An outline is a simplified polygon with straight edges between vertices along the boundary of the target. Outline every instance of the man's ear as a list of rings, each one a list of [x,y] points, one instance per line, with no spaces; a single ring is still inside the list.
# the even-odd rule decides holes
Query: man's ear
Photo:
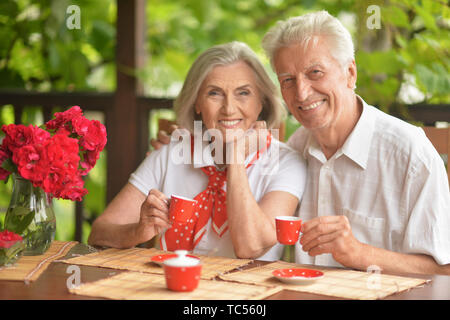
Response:
[[[347,84],[348,88],[353,89],[357,88],[356,87],[357,75],[357,69],[356,65],[355,60],[353,60],[347,64],[347,70],[346,68],[347,76]]]

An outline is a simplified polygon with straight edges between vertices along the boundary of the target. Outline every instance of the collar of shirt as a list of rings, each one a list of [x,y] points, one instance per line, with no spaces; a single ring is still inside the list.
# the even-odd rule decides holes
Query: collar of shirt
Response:
[[[333,156],[334,159],[338,158],[343,154],[360,166],[361,168],[366,169],[367,162],[371,143],[374,131],[375,120],[375,116],[372,111],[371,108],[361,97],[357,96],[357,98],[361,101],[363,108],[361,116],[353,130],[346,140],[344,144]],[[306,158],[307,153],[314,157],[322,163],[328,162],[319,145],[310,132],[309,131],[308,139],[304,149],[303,156]]]

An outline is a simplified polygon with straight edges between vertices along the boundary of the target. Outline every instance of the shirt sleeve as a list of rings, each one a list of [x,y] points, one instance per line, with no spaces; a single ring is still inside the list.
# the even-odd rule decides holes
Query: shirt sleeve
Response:
[[[279,160],[272,164],[270,175],[270,181],[266,190],[265,193],[276,191],[282,191],[290,193],[301,200],[305,188],[307,176],[307,170],[306,163],[299,153],[285,146],[280,146],[279,155]]]
[[[150,155],[146,157],[136,170],[136,171],[132,173],[129,179],[129,183],[130,183],[137,188],[144,194],[147,195],[151,189],[156,189],[161,190],[162,186],[163,179],[164,173],[167,168],[167,155],[169,147],[164,145],[160,150],[152,151]]]
[[[405,194],[405,203],[410,213],[403,241],[403,252],[414,254],[426,254],[432,256],[439,265],[450,264],[450,195],[447,175],[443,161],[434,149],[429,148],[430,161],[421,167],[417,167],[410,171],[407,181],[407,191]]]

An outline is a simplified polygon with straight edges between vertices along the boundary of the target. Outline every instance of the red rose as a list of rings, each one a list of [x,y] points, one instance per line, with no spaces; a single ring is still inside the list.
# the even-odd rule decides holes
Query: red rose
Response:
[[[50,133],[43,129],[39,128],[40,127],[30,125],[29,127],[30,127],[32,134],[33,138],[32,139],[34,144],[43,144],[45,141],[51,137]]]
[[[51,193],[58,198],[68,199],[74,201],[81,201],[83,196],[89,192],[83,188],[84,182],[79,176],[76,171],[68,171],[61,167],[53,167],[51,172],[46,178],[43,183],[43,188],[46,192]]]
[[[19,235],[13,232],[7,230],[3,230],[5,231],[0,232],[0,248],[9,248],[15,244],[16,242],[21,241],[24,239]]]
[[[73,107],[63,112],[58,112],[54,114],[55,118],[49,121],[45,124],[47,129],[58,129],[62,127],[65,127],[68,131],[72,132],[72,125],[71,123],[72,119],[82,116],[82,111],[80,107],[78,106],[73,106]]]
[[[85,150],[89,150],[91,151],[95,150],[100,151],[105,147],[107,141],[106,134],[106,130],[103,124],[96,120],[91,120],[85,135],[81,136],[80,140],[80,144]]]
[[[13,155],[13,161],[17,166],[18,171],[21,176],[26,179],[31,181],[34,184],[42,180],[46,173],[46,171],[41,168],[48,166],[46,165],[42,165],[47,163],[44,152],[43,151],[43,147],[41,146],[28,145],[21,148],[15,153]]]
[[[50,132],[33,125],[26,126],[22,125],[4,125],[2,129],[6,135],[0,147],[0,165],[10,157],[17,168],[17,172],[24,178],[30,181],[36,187],[41,187],[46,192],[57,198],[67,199],[80,201],[88,191],[84,188],[84,183],[82,176],[87,174],[95,165],[101,152],[106,144],[106,130],[103,124],[96,120],[88,120],[82,115],[82,111],[77,105],[66,111],[57,113],[53,119],[44,125]],[[0,179],[5,179],[11,173],[0,167]],[[84,161],[79,161],[81,156]]]
[[[30,127],[26,127],[25,125],[19,125],[11,124],[9,125],[3,125],[1,130],[5,133],[5,137],[3,141],[3,146],[8,150],[13,153],[18,149],[29,144],[33,142],[33,136]]]
[[[24,146],[32,144],[40,144],[50,137],[50,133],[36,126],[30,125],[28,127],[24,125],[19,125],[12,124],[8,125],[3,125],[2,128],[6,135],[3,141],[3,147],[13,153],[18,149]]]
[[[53,136],[48,142],[45,146],[47,155],[50,162],[54,162],[61,161],[65,162],[67,166],[78,168],[79,156],[79,152],[78,139],[70,138],[66,135],[62,133],[58,133]]]
[[[74,179],[71,184],[66,184],[65,188],[61,190],[60,195],[63,199],[69,199],[73,201],[81,201],[83,196],[87,194],[88,190],[84,188],[83,187],[84,183],[82,179],[78,177],[74,177]]]
[[[72,125],[74,132],[78,134],[80,136],[82,136],[86,135],[89,129],[90,124],[91,126],[91,121],[82,116],[80,116],[73,119],[72,120]]]

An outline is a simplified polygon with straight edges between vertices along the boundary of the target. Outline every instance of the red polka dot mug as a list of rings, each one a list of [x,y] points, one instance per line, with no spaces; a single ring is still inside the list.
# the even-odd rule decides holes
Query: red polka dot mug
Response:
[[[163,262],[163,266],[164,270],[167,288],[174,291],[186,292],[195,290],[198,286],[201,274],[202,266],[199,259],[186,256],[188,252],[187,250],[176,250],[177,258],[168,259]]]
[[[188,223],[190,219],[194,212],[197,201],[192,199],[187,198],[175,195],[172,195],[169,207],[169,219],[173,222]]]
[[[285,245],[293,245],[298,241],[301,227],[302,221],[299,217],[287,216],[276,216],[276,229],[278,242]]]

